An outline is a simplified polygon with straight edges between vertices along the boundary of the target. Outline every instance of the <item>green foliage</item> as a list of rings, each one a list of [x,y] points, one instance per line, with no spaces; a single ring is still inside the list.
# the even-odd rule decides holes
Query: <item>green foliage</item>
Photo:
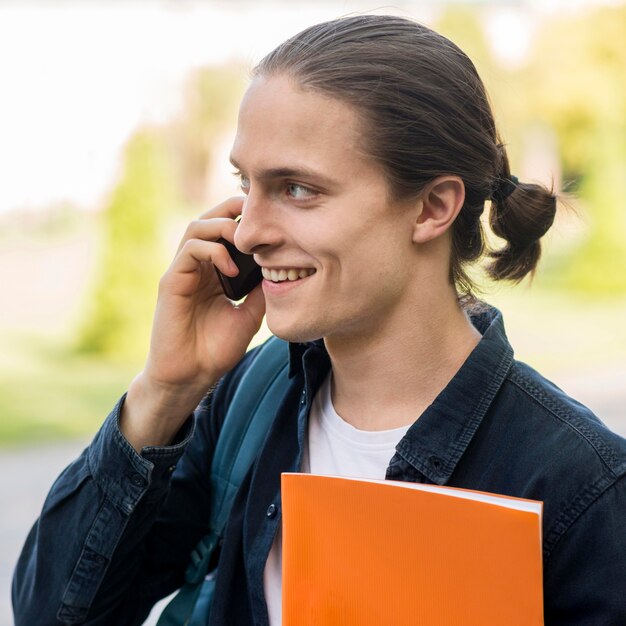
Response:
[[[182,115],[165,130],[143,129],[134,134],[126,148],[121,178],[103,215],[102,259],[85,322],[79,333],[77,347],[80,352],[101,354],[127,361],[146,353],[159,280],[169,261],[164,258],[163,234],[166,218],[179,202],[175,190],[181,189],[187,203],[204,205],[207,177],[216,140],[222,131],[234,123],[236,106],[243,89],[241,69],[227,68],[204,68],[194,73],[187,86]]]
[[[38,441],[92,436],[127,386],[137,369],[137,365],[125,365],[106,361],[102,358],[69,353],[62,338],[29,331],[24,333],[10,332],[0,329],[0,342],[3,347],[0,364],[0,447]]]
[[[595,134],[595,141],[590,148],[589,164],[580,189],[580,195],[588,202],[589,226],[588,235],[576,252],[564,271],[565,284],[578,291],[596,295],[610,294],[615,295],[626,293],[626,215],[623,204],[626,193],[626,138],[608,128],[600,128]]]
[[[100,267],[89,312],[78,341],[78,351],[102,354],[125,360],[132,359],[147,351],[152,314],[155,306],[159,278],[166,268],[162,238],[165,219],[175,203],[175,197],[171,165],[162,136],[154,130],[147,129],[136,132],[128,143],[125,154],[122,176],[103,215],[103,227],[104,237]]]
[[[574,181],[589,228],[586,236],[576,251],[560,264],[560,282],[565,288],[590,294],[626,294],[626,274],[622,269],[626,264],[626,215],[623,209],[623,200],[626,196],[626,69],[626,5],[603,8],[546,24],[535,46],[533,60],[525,76],[529,119],[546,122],[556,131],[566,181]]]

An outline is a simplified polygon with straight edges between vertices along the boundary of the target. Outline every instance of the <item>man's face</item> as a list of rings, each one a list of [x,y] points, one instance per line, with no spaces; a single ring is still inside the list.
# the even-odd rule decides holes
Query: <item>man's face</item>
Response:
[[[351,106],[318,93],[299,89],[286,77],[255,79],[243,100],[231,159],[241,173],[242,189],[247,196],[234,243],[243,251],[254,254],[256,260],[264,269],[263,289],[267,307],[267,324],[274,334],[288,340],[299,341],[336,337],[350,340],[384,331],[385,327],[403,317],[410,318],[411,264],[415,262],[411,235],[415,212],[389,200],[388,187],[380,167],[362,153],[360,119]]]

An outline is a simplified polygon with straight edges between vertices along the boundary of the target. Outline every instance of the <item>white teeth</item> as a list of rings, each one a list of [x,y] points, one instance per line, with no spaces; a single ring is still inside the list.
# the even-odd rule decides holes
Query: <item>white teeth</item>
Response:
[[[292,268],[279,270],[262,267],[262,274],[264,278],[273,282],[294,281],[299,279],[308,277],[316,271],[313,268],[303,269]]]

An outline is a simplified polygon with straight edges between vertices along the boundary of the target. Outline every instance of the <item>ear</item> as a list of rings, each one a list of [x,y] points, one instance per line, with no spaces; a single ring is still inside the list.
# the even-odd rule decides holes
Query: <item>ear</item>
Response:
[[[438,177],[426,186],[421,196],[422,208],[414,224],[412,239],[414,243],[425,243],[441,236],[448,230],[456,218],[463,205],[465,198],[465,190],[463,180],[458,176],[447,175]]]

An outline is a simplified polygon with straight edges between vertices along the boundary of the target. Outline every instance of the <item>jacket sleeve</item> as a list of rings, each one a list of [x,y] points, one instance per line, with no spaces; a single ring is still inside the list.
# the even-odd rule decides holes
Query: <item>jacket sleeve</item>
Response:
[[[607,626],[623,626],[626,622],[626,476],[622,476],[600,495],[572,524],[555,547],[546,566],[544,584],[545,626],[586,626],[592,624]]]
[[[51,626],[75,624],[128,626],[141,624],[157,601],[182,585],[191,550],[208,529],[209,511],[209,478],[214,446],[227,404],[250,356],[250,351],[235,369],[225,377],[215,391],[206,397],[181,429],[172,446],[144,448],[139,455],[120,433],[118,422],[125,395],[121,398],[89,446],[55,481],[46,499],[40,516],[30,531],[14,572],[12,595],[16,626]]]

